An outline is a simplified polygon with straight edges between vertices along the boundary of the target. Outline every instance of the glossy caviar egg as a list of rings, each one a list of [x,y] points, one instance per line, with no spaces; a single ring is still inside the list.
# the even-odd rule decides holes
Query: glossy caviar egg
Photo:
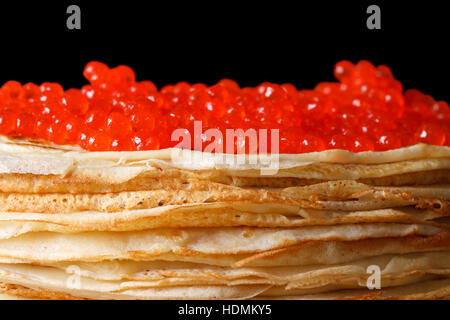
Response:
[[[167,85],[160,90],[150,81],[137,81],[134,71],[128,66],[109,67],[103,63],[95,61],[86,64],[83,74],[90,83],[79,89],[64,90],[60,84],[46,82],[39,85],[28,83],[23,85],[16,81],[8,81],[0,88],[0,134],[9,136],[44,140],[59,144],[77,144],[88,151],[113,151],[154,150],[176,146],[179,141],[171,141],[174,130],[181,129],[193,139],[183,147],[201,150],[214,150],[209,144],[213,141],[226,152],[227,138],[226,132],[230,129],[254,129],[257,133],[266,128],[269,141],[265,144],[258,140],[251,146],[250,139],[231,137],[231,146],[247,153],[270,152],[275,146],[271,144],[270,137],[279,136],[277,151],[281,153],[300,153],[317,152],[329,149],[342,149],[354,152],[391,150],[418,143],[450,146],[450,109],[447,102],[435,101],[432,97],[414,89],[403,92],[403,85],[394,78],[391,69],[382,65],[376,67],[366,60],[354,64],[349,61],[338,62],[333,70],[338,82],[321,82],[313,90],[298,90],[291,84],[277,84],[265,82],[254,88],[241,88],[234,80],[224,79],[211,86],[181,82],[174,85]],[[217,130],[222,134],[209,139],[205,133]],[[200,132],[196,131],[194,123],[201,123]],[[279,130],[277,136],[270,130]]]

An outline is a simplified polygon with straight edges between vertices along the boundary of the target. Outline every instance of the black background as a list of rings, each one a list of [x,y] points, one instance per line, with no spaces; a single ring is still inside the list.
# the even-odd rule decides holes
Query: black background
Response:
[[[376,64],[386,64],[392,68],[396,77],[403,82],[406,88],[417,88],[437,98],[449,101],[448,78],[450,66],[446,44],[450,27],[449,14],[443,7],[444,1],[414,3],[410,1],[316,1],[309,3],[302,1],[274,1],[267,3],[260,1],[159,2],[149,1],[94,2],[71,0],[0,3],[0,84],[8,80],[40,83],[44,81],[61,82],[65,88],[78,87],[86,83],[82,76],[83,67],[88,61],[99,60],[111,65],[126,64],[135,69],[139,80],[150,79],[159,86],[180,81],[214,83],[222,78],[233,78],[243,86],[254,85],[264,81],[280,83],[291,82],[299,88],[312,88],[317,82],[333,80],[332,70],[335,63],[344,58],[354,62],[365,58]],[[361,309],[354,304],[342,303],[325,306],[308,302],[304,303],[301,310],[291,303],[275,303],[273,317],[248,317],[244,318],[276,319],[285,312],[292,319],[323,315],[328,312],[344,314],[346,318],[364,318],[370,314],[379,317],[393,314],[386,303],[381,306],[363,304]],[[149,305],[102,304],[98,302],[89,312],[96,310],[101,314],[111,310],[121,316],[144,316],[152,320],[158,313],[168,319],[175,318],[178,302],[171,303],[153,302]],[[382,30],[367,30],[366,25],[366,9],[371,3],[381,6]],[[82,30],[68,30],[66,26],[66,7],[71,4],[79,4],[81,9]],[[409,304],[394,305],[398,311],[412,313],[419,308],[436,310],[438,305]],[[63,304],[64,315],[87,312],[86,305],[76,307]],[[36,311],[36,304],[27,309],[11,303],[16,312]],[[49,313],[56,305],[40,304]],[[305,306],[311,307],[308,312],[304,313]]]
[[[298,320],[341,319],[350,320],[354,319],[363,320],[375,319],[379,320],[392,319],[414,319],[429,314],[429,317],[438,317],[448,313],[447,302],[443,301],[314,301],[276,301],[272,300],[266,301],[157,301],[92,301],[5,301],[3,306],[13,310],[15,315],[19,317],[29,313],[36,317],[45,317],[45,319],[65,319],[69,317],[76,319],[124,319],[128,320],[135,319],[155,320],[164,319],[207,320],[244,320],[248,319],[265,320]],[[178,314],[180,307],[183,308],[187,304],[194,307],[198,306],[209,307],[220,310],[225,306],[232,304],[245,306],[249,304],[270,305],[271,315],[250,315],[230,314],[222,315],[215,313],[209,317],[190,315],[184,316]]]
[[[243,86],[256,85],[264,81],[280,83],[291,82],[299,88],[312,88],[317,82],[333,80],[332,70],[335,63],[344,58],[354,62],[365,58],[376,64],[386,64],[392,68],[396,77],[403,82],[406,88],[417,88],[432,95],[437,99],[450,100],[450,94],[447,88],[450,63],[445,45],[449,32],[448,13],[443,6],[445,2],[423,1],[419,3],[408,1],[313,1],[273,1],[268,3],[260,1],[212,1],[206,2],[192,1],[176,2],[132,1],[110,2],[73,0],[69,1],[36,1],[32,3],[17,1],[12,4],[1,4],[0,11],[0,83],[13,79],[23,82],[53,81],[62,83],[65,88],[79,87],[85,83],[82,74],[83,67],[89,60],[100,60],[110,65],[127,64],[136,70],[138,80],[153,80],[158,86],[179,81],[214,83],[222,78],[234,78]],[[66,7],[71,4],[78,4],[81,8],[82,30],[67,30],[66,25]],[[375,3],[381,7],[381,30],[368,30],[366,26],[367,6]]]

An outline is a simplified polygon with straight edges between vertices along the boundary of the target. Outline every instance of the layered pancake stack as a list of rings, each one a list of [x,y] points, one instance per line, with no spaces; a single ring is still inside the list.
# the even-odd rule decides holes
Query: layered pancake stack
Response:
[[[339,82],[321,82],[312,90],[297,90],[293,85],[264,83],[252,88],[242,88],[234,81],[225,79],[212,86],[182,82],[158,89],[151,81],[136,81],[133,70],[126,66],[110,67],[94,61],[87,64],[83,74],[90,83],[80,89],[65,90],[57,83],[23,84],[10,80],[0,88],[0,293],[7,297],[49,299],[442,299],[450,297],[450,111],[448,104],[415,90],[405,91],[387,66],[376,67],[367,61],[338,63],[333,71]]]
[[[204,161],[191,162],[192,156],[201,152],[170,149],[149,151],[113,152],[89,152],[73,147],[37,144],[4,138],[0,147],[0,292],[11,297],[54,299],[333,299],[441,299],[450,297],[450,186],[450,147],[419,144],[388,151],[354,153],[343,150],[329,150],[299,154],[279,154],[279,170],[272,176],[263,175],[258,164],[222,162],[207,156]],[[374,270],[380,270],[380,288],[367,287]]]

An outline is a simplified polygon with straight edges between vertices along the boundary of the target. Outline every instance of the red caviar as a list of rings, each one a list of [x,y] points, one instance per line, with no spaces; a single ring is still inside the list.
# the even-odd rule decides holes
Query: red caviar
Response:
[[[47,140],[57,144],[77,144],[86,150],[97,151],[154,150],[175,146],[179,141],[171,141],[171,134],[175,129],[184,128],[194,137],[193,121],[202,121],[203,132],[212,128],[221,130],[225,136],[226,129],[279,129],[279,152],[284,153],[301,153],[319,151],[327,149],[345,149],[353,152],[390,150],[422,142],[434,145],[450,145],[450,107],[445,101],[437,101],[417,90],[408,90],[404,94],[402,84],[394,78],[390,69],[384,65],[376,67],[367,61],[361,61],[356,64],[344,60],[336,64],[334,74],[339,82],[321,82],[312,90],[298,90],[291,84],[264,83],[254,88],[240,88],[235,81],[225,79],[210,87],[203,84],[191,85],[185,82],[165,86],[159,91],[151,81],[136,81],[134,71],[125,65],[112,68],[94,60],[85,67],[83,74],[90,83],[81,89],[70,89],[66,91],[57,83],[44,83],[39,86],[29,83],[22,85],[15,81],[7,81],[0,90],[0,134],[8,136]],[[210,143],[202,138],[204,148]],[[247,147],[247,152],[256,152]]]

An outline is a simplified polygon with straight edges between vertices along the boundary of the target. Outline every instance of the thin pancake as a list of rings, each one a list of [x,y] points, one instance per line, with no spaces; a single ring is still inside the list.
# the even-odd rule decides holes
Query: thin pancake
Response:
[[[325,293],[295,296],[289,296],[281,297],[282,299],[317,300],[384,300],[429,300],[446,299],[450,298],[450,279],[439,279],[437,280],[430,280],[408,285],[388,288],[383,288],[380,290],[369,290],[365,289],[353,290],[342,290]],[[270,299],[274,297],[264,297],[262,299]]]
[[[235,227],[246,226],[267,228],[282,227],[332,226],[344,224],[371,223],[393,223],[429,225],[445,229],[450,228],[450,220],[444,219],[445,215],[433,212],[414,209],[395,210],[391,209],[349,212],[345,211],[330,211],[306,210],[290,206],[274,205],[263,205],[247,203],[211,203],[195,205],[175,206],[167,206],[150,209],[106,213],[91,211],[55,214],[8,212],[0,213],[0,239],[4,239],[17,236],[23,233],[48,231],[63,233],[72,233],[88,231],[138,231],[163,228],[222,227]]]
[[[367,267],[375,265],[380,268],[382,286],[387,287],[386,281],[407,277],[412,275],[433,274],[446,275],[450,273],[450,251],[436,251],[434,252],[411,253],[402,255],[384,255],[366,258],[342,264],[329,265],[288,266],[266,267],[241,267],[233,268],[194,263],[182,262],[154,261],[132,261],[116,260],[91,263],[87,262],[65,262],[41,265],[59,269],[71,275],[77,275],[95,280],[114,281],[157,281],[175,278],[196,281],[215,280],[228,281],[230,285],[235,284],[239,281],[267,281],[265,284],[284,285],[289,288],[308,287],[314,284],[330,284],[337,281],[341,283],[346,280],[353,281],[360,285],[364,286],[368,277]],[[28,268],[24,265],[16,264],[0,264],[0,268],[7,271],[19,272],[20,268]]]
[[[448,185],[405,187],[375,187],[351,181],[335,181],[309,186],[280,189],[247,189],[197,181],[176,186],[172,189],[173,185],[159,186],[163,189],[149,191],[127,192],[100,194],[26,194],[14,193],[10,194],[0,193],[0,210],[5,211],[52,212],[72,212],[89,210],[94,211],[116,211],[138,209],[146,209],[159,206],[221,202],[232,202],[243,201],[256,203],[289,205],[306,208],[353,211],[369,210],[399,207],[415,205],[421,208],[427,208],[445,213],[449,211],[450,193]]]
[[[27,259],[39,261],[90,260],[116,259],[140,259],[170,253],[174,253],[178,255],[211,255],[216,254],[229,255],[257,253],[272,250],[310,241],[348,241],[372,238],[397,237],[404,237],[414,235],[429,236],[439,234],[441,230],[435,226],[386,223],[360,224],[340,225],[331,227],[325,226],[315,226],[289,229],[279,228],[206,228],[174,229],[162,229],[134,232],[86,232],[71,234],[64,234],[48,232],[27,233],[13,238],[0,240],[0,258]]]
[[[391,254],[402,254],[432,251],[445,251],[450,249],[450,232],[444,231],[432,236],[425,237],[421,236],[412,236],[397,238],[382,238],[353,241],[312,241],[292,246],[250,254],[221,255],[217,254],[187,254],[167,253],[154,256],[145,256],[138,252],[130,255],[131,260],[142,261],[171,261],[201,263],[220,266],[239,267],[299,266],[319,264],[340,264],[358,260],[368,257]],[[31,260],[24,258],[12,258],[0,257],[0,263],[52,263],[56,261],[38,260]],[[109,259],[92,259],[89,261],[103,261]],[[69,262],[81,261],[74,259]]]
[[[417,160],[420,164],[406,162],[397,164],[397,171],[386,168],[371,168],[366,165],[357,165],[325,164],[318,164],[314,166],[332,166],[336,168],[320,168],[321,173],[314,174],[313,168],[302,168],[305,172],[304,177],[280,177],[262,178],[255,173],[255,177],[240,177],[233,173],[229,174],[215,170],[208,172],[194,172],[170,168],[121,166],[108,168],[81,168],[64,175],[43,175],[28,173],[0,173],[0,192],[41,193],[57,192],[62,193],[100,193],[130,191],[157,190],[167,188],[183,190],[186,184],[208,185],[207,184],[232,186],[277,188],[315,184],[328,181],[345,180],[354,180],[375,185],[394,184],[417,184],[419,180],[422,184],[433,183],[449,183],[450,159],[432,159],[430,160]],[[395,166],[392,164],[384,164],[376,166]],[[421,177],[427,177],[421,180],[416,179]]]

